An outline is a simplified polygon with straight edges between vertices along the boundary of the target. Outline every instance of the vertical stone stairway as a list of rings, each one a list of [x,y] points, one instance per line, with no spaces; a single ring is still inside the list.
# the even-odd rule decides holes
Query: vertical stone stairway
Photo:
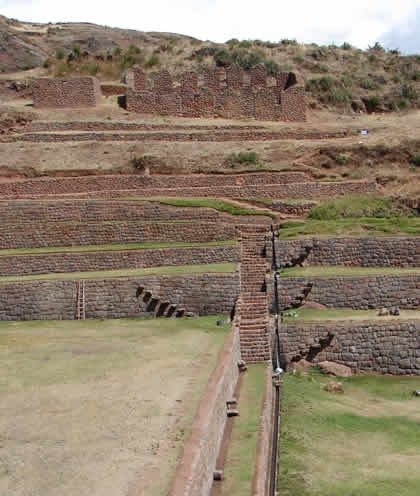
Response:
[[[240,293],[238,303],[238,309],[241,352],[243,360],[249,363],[263,362],[271,359],[270,340],[268,325],[268,302],[266,286],[266,275],[267,267],[265,255],[265,242],[268,231],[266,226],[249,225],[251,226],[241,226]]]

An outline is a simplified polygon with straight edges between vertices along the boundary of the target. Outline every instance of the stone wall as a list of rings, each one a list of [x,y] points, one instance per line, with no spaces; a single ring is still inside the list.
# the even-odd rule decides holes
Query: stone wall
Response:
[[[297,323],[284,325],[280,331],[280,339],[284,359],[288,362],[296,361],[302,358],[307,358],[309,353],[316,349],[323,349],[313,360],[315,363],[325,360],[336,362],[349,366],[356,372],[403,375],[420,375],[420,322],[416,321],[399,322],[390,322],[385,323],[371,322],[360,322],[336,323],[332,322],[316,323]]]
[[[272,377],[273,371],[271,361],[266,366],[265,374],[264,389],[264,394],[259,422],[259,427],[256,460],[254,470],[251,496],[262,496],[268,494],[267,489],[269,485],[271,470],[271,457],[274,408],[274,389],[272,381]]]
[[[303,216],[312,208],[317,204],[310,201],[297,203],[289,201],[273,200],[271,205],[271,209],[279,212],[286,215],[299,216]]]
[[[118,251],[49,253],[33,255],[0,255],[0,276],[29,275],[68,272],[102,271],[132,268],[208,264],[239,261],[239,246],[215,246],[209,247],[202,246],[197,247],[150,249]]]
[[[297,301],[299,297],[308,291],[307,301],[315,302],[331,308],[349,308],[357,310],[375,309],[377,308],[397,306],[403,309],[418,309],[420,305],[420,273],[410,275],[392,275],[345,277],[280,277],[278,285],[280,307],[285,308]],[[274,300],[271,276],[267,286],[270,293],[271,306]]]
[[[224,68],[207,69],[202,72],[186,72],[174,78],[165,70],[154,74],[150,79],[139,69],[128,70],[126,100],[127,110],[142,113],[154,113],[162,115],[172,115],[186,117],[221,117],[231,119],[246,117],[272,121],[284,120],[291,121],[306,121],[303,80],[292,73],[278,74],[276,78],[269,77],[264,66],[258,65],[248,73],[235,66]]]
[[[203,242],[233,240],[237,238],[237,231],[234,224],[195,222],[179,222],[167,223],[163,222],[151,223],[123,222],[99,223],[55,223],[34,224],[30,230],[25,224],[19,225],[0,225],[0,249],[50,247],[112,244],[119,243],[166,242]]]
[[[222,441],[227,418],[227,401],[232,399],[239,375],[237,362],[240,358],[239,334],[237,329],[233,327],[222,351],[217,366],[209,380],[207,389],[202,398],[193,424],[190,436],[185,443],[183,457],[179,465],[171,488],[168,496],[206,496],[210,494],[213,481],[213,473],[216,467],[216,462]]]
[[[55,79],[43,78],[35,80],[32,85],[32,90],[34,107],[55,108],[78,107],[87,107],[96,106],[100,101],[101,96],[100,83],[95,77],[78,77],[77,78],[61,79]]]
[[[314,265],[318,266],[323,265],[327,266],[334,265],[372,267],[420,267],[420,237],[354,237],[350,238],[317,238],[288,241],[276,241],[276,248],[277,262],[279,266],[292,266],[296,264],[306,266]],[[271,260],[271,242],[267,246],[267,255]]]
[[[139,175],[82,176],[66,178],[46,178],[11,182],[0,184],[0,196],[8,197],[32,195],[59,194],[80,193],[98,191],[111,191],[120,190],[125,191],[145,189],[145,196],[152,196],[146,193],[150,190],[181,190],[180,197],[183,189],[204,188],[209,192],[212,188],[239,187],[280,184],[305,183],[311,180],[304,172],[280,172],[278,173],[221,174],[161,175],[153,175],[149,176]],[[199,189],[196,196],[199,196]]]
[[[151,315],[147,304],[139,293],[139,288],[144,288],[152,293],[154,297],[198,315],[206,315],[229,314],[239,294],[239,276],[235,274],[191,274],[171,276],[144,276],[121,278],[95,279],[85,280],[85,304],[86,318],[114,318],[145,317]],[[0,283],[0,321],[27,320],[70,320],[75,319],[77,287],[78,280],[39,280],[35,281]]]

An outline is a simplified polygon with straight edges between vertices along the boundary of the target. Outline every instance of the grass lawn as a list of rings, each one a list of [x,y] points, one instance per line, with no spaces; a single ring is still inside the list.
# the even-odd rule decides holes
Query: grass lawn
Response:
[[[262,215],[270,217],[274,219],[275,215],[268,212],[255,209],[242,207],[225,200],[210,198],[170,198],[152,197],[148,198],[142,197],[133,197],[123,199],[128,200],[155,201],[164,204],[181,207],[203,207],[212,208],[216,210],[234,215]]]
[[[0,256],[5,255],[36,254],[51,253],[74,252],[85,252],[108,251],[122,251],[131,250],[150,249],[167,248],[190,247],[226,246],[237,245],[237,241],[231,240],[233,241],[220,241],[201,243],[168,242],[162,243],[139,243],[117,244],[94,245],[78,246],[28,248],[8,249],[0,250]]]
[[[198,404],[230,327],[216,325],[217,316],[187,319],[143,319],[15,322],[0,322],[0,494],[21,496],[54,496],[58,494],[88,496],[126,496],[130,494],[144,494],[148,496],[166,496],[177,462],[182,455],[183,442],[189,433]]]
[[[402,267],[363,267],[341,266],[315,266],[299,267],[282,268],[279,275],[282,277],[340,277],[363,276],[386,275],[395,275],[420,274],[420,267],[400,268]]]
[[[293,322],[302,320],[309,321],[326,321],[330,320],[335,321],[368,321],[375,320],[379,321],[412,320],[420,319],[420,310],[400,310],[400,316],[377,316],[378,310],[364,310],[342,309],[324,309],[320,310],[298,309],[297,311],[298,317],[285,317],[285,322],[293,323]]]
[[[224,470],[225,479],[220,486],[220,492],[217,492],[218,496],[237,496],[250,495],[256,457],[256,451],[260,416],[264,392],[264,384],[266,364],[256,364],[252,365],[248,365],[248,370],[242,379],[238,408],[240,412],[240,416],[234,419]]]
[[[80,272],[64,273],[53,273],[36,275],[22,276],[6,276],[0,277],[0,282],[43,280],[86,279],[111,278],[116,277],[130,277],[148,275],[172,275],[183,274],[206,273],[230,273],[235,272],[237,263],[221,263],[219,264],[191,265],[130,269],[113,270],[105,271]]]
[[[279,496],[390,496],[418,496],[420,486],[420,399],[412,395],[412,391],[420,388],[420,378],[403,378],[364,376],[340,379],[344,387],[344,394],[330,394],[321,389],[328,379],[314,372],[307,376],[286,374],[283,378],[281,405],[282,409],[279,462]]]
[[[384,236],[407,235],[420,235],[420,217],[377,218],[364,217],[366,218],[349,218],[337,220],[307,220],[303,222],[293,221],[285,222],[280,225],[279,234],[279,239],[295,239],[304,237],[325,236]]]

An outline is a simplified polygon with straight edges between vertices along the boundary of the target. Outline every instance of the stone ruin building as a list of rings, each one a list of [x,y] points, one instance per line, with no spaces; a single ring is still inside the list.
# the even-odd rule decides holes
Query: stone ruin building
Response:
[[[99,80],[93,77],[86,76],[73,78],[61,79],[41,78],[34,81],[32,85],[32,91],[34,107],[43,108],[91,107],[95,106],[100,102],[101,94],[101,89]]]
[[[200,71],[189,71],[173,77],[165,70],[152,74],[149,78],[142,70],[136,68],[130,69],[127,74],[127,85],[126,100],[127,110],[135,112],[187,117],[253,118],[259,120],[282,121],[305,121],[304,85],[302,78],[293,73],[279,73],[274,77],[270,77],[263,65],[258,65],[248,72],[235,65],[224,68],[207,68]]]

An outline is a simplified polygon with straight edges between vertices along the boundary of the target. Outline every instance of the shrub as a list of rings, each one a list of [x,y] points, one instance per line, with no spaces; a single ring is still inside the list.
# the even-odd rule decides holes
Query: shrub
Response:
[[[132,55],[136,55],[140,53],[141,53],[141,49],[135,45],[134,44],[130,44],[128,49],[127,52],[127,53]]]
[[[153,67],[160,64],[160,59],[158,55],[151,55],[147,60],[145,64],[147,68]]]
[[[344,42],[341,46],[342,49],[346,50],[350,50],[352,49],[352,45],[350,43],[346,42]]]
[[[304,59],[302,56],[294,56],[296,57],[292,57],[294,58],[292,59],[294,63],[299,65],[303,64],[305,60]]]
[[[327,65],[322,64],[318,63],[316,63],[311,66],[311,70],[314,72],[325,73],[329,72],[329,69]]]
[[[77,58],[79,58],[81,54],[81,50],[79,46],[74,46],[72,49],[72,51],[73,55]]]
[[[416,166],[416,167],[420,166],[420,154],[418,153],[416,154],[411,154],[410,159],[410,163]]]
[[[122,53],[122,51],[120,47],[118,46],[114,48],[113,52],[113,56],[116,57],[120,57]]]
[[[404,98],[412,99],[416,99],[417,97],[417,92],[415,88],[407,84],[403,84],[401,87],[400,92],[401,90],[401,96]]]
[[[258,161],[258,157],[256,152],[249,152],[241,151],[243,152],[229,154],[225,159],[225,164],[231,167],[238,165],[249,164],[256,164]]]
[[[364,101],[367,112],[371,113],[377,111],[378,107],[379,107],[381,102],[379,97],[375,95],[372,95],[364,99]]]
[[[346,155],[339,155],[335,157],[335,159],[336,163],[340,165],[345,165],[348,161],[349,157]]]
[[[374,53],[368,55],[368,59],[369,63],[375,63],[377,61],[377,57]]]
[[[63,59],[65,54],[64,49],[60,48],[57,48],[56,51],[56,57],[58,60],[62,60]]]
[[[344,88],[336,87],[332,87],[331,90],[321,95],[320,98],[321,102],[330,104],[335,105],[344,106],[350,103],[350,95]]]
[[[380,52],[384,52],[384,49],[379,42],[374,42],[376,43],[372,46],[370,46],[369,45],[368,50],[373,51]]]
[[[343,75],[345,76],[342,76],[341,80],[344,86],[344,87],[349,88],[347,87],[352,87],[354,83],[352,76],[347,75]]]
[[[370,90],[371,89],[376,89],[377,87],[377,85],[373,80],[369,79],[365,79],[361,81],[360,82],[360,86],[361,88]]]
[[[397,105],[400,110],[404,110],[404,109],[408,108],[409,104],[407,100],[403,98],[402,98],[397,101]]]
[[[87,71],[90,75],[94,76],[99,72],[101,68],[99,63],[93,63],[87,65]]]
[[[284,38],[286,39],[281,39],[280,44],[283,45],[296,45],[298,44],[296,39],[290,39]]]
[[[156,159],[154,156],[150,155],[145,155],[138,157],[136,156],[131,159],[131,162],[134,168],[138,170],[143,170],[147,167],[152,165],[156,163]]]
[[[56,68],[55,72],[55,76],[60,77],[64,75],[65,75],[69,68],[69,66],[65,63],[60,63]]]
[[[52,65],[52,63],[51,59],[48,58],[44,60],[43,65],[44,68],[47,69]]]
[[[217,66],[222,67],[224,67],[232,64],[233,60],[232,59],[231,53],[225,48],[219,48],[221,49],[217,50],[213,57]]]

